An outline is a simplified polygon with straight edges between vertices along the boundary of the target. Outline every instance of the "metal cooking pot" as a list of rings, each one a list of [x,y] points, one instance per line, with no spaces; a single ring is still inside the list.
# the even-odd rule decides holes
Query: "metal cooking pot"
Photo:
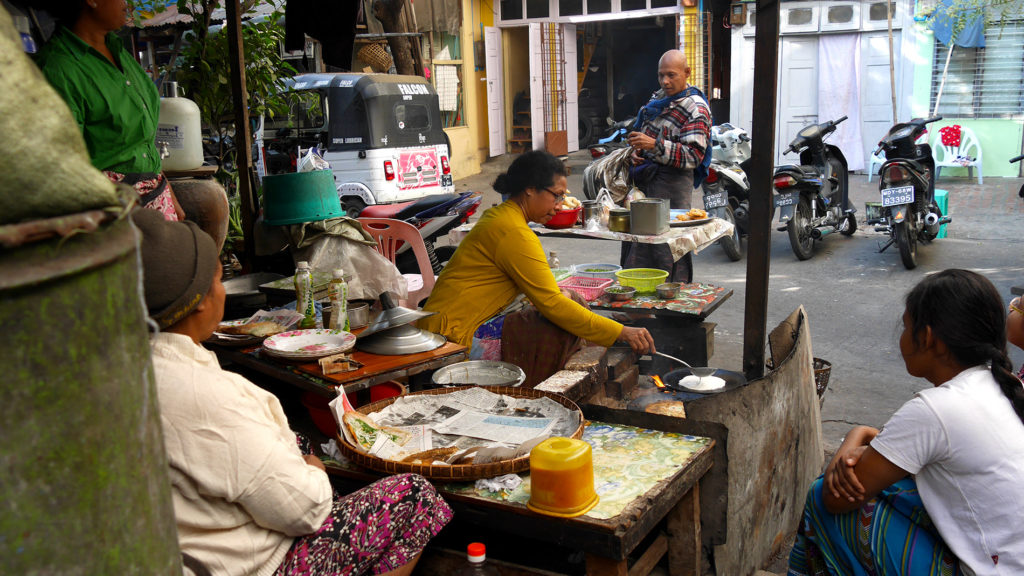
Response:
[[[347,310],[351,329],[355,329],[360,328],[368,325],[369,321],[369,306],[366,302],[356,301],[349,301]]]

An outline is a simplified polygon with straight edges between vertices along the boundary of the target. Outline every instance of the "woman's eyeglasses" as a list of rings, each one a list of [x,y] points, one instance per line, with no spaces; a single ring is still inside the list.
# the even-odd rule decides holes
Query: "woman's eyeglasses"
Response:
[[[556,201],[556,202],[560,203],[564,201],[568,193],[563,193],[559,194],[555,192],[548,188],[544,188],[544,192],[545,191],[553,195]]]
[[[1024,316],[1024,308],[1022,308],[1020,296],[1010,301],[1009,308],[1011,312],[1016,312]]]

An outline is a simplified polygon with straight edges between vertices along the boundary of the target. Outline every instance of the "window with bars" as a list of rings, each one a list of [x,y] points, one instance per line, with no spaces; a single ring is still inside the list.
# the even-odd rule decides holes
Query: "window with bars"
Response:
[[[937,99],[939,103],[937,114],[947,117],[968,118],[1003,118],[1024,116],[1024,20],[1006,21],[1005,26],[993,25],[987,28],[985,34],[985,48],[968,48],[954,46],[951,53],[949,47],[936,40],[934,52],[930,110],[934,111]],[[947,72],[943,83],[943,69]]]
[[[459,36],[435,31],[423,33],[422,42],[422,53],[430,70],[430,79],[439,97],[439,105],[444,128],[465,125],[464,103],[463,62]]]
[[[680,24],[683,37],[684,53],[691,68],[691,72],[688,83],[701,89],[710,100],[712,96],[710,83],[711,53],[710,48],[711,12],[683,14]]]

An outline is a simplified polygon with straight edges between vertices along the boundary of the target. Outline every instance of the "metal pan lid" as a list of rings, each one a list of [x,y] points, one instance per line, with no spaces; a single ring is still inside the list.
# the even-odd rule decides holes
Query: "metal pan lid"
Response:
[[[357,336],[362,339],[374,334],[414,322],[422,318],[434,315],[437,312],[430,312],[406,308],[395,304],[388,293],[383,293],[380,297],[382,311],[365,330]]]

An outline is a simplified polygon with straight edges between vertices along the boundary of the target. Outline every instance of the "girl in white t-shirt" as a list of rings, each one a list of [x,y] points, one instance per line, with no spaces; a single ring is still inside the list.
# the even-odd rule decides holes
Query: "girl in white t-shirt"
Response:
[[[929,380],[935,387],[918,393],[892,416],[881,431],[863,425],[852,430],[810,491],[789,566],[790,575],[815,574],[1024,574],[1024,541],[1018,529],[1024,514],[1024,386],[1014,374],[1006,352],[1006,317],[1000,294],[986,278],[970,271],[950,269],[925,278],[907,296],[899,347],[909,374]]]

